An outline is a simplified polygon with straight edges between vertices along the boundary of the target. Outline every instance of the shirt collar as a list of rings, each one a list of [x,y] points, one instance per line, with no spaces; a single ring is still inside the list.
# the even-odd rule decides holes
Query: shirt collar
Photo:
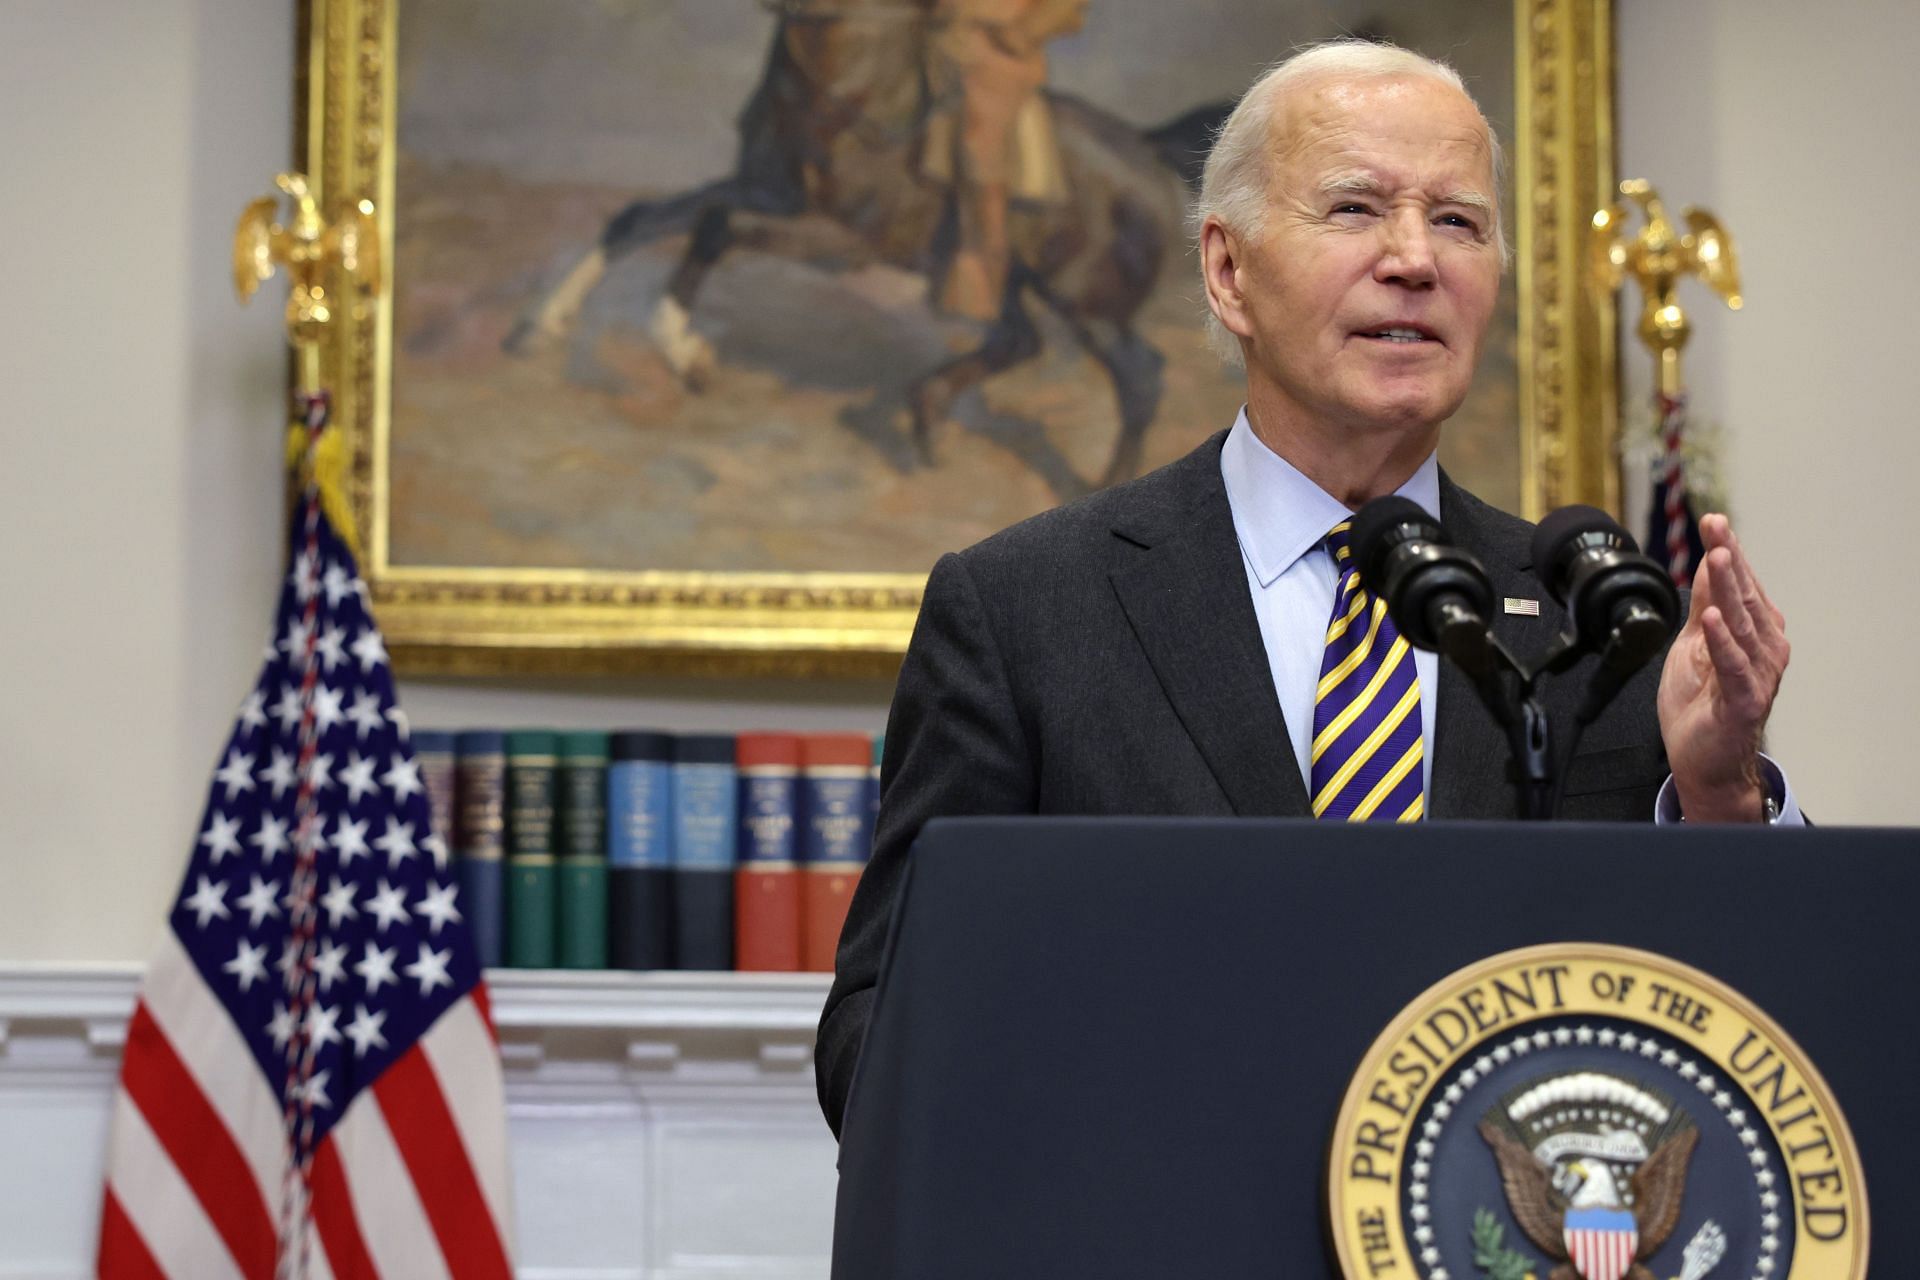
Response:
[[[1274,452],[1254,434],[1243,406],[1222,450],[1221,467],[1239,544],[1263,589],[1302,557],[1319,546],[1333,525],[1353,514],[1343,504]],[[1437,453],[1429,455],[1396,493],[1412,500],[1437,519],[1439,506]]]

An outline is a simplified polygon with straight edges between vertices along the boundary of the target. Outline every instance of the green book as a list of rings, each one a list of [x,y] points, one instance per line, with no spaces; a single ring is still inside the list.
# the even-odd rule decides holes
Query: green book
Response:
[[[567,732],[559,735],[556,779],[558,851],[558,967],[572,969],[605,969],[608,963],[608,865],[606,847],[606,796],[609,744],[607,732]]]
[[[543,731],[516,731],[506,734],[507,918],[507,965],[519,968],[551,968],[557,963],[556,789],[557,735]]]

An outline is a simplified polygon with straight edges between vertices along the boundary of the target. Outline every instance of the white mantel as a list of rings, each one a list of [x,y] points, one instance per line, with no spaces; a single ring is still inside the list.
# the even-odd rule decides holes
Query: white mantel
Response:
[[[811,1059],[814,1029],[828,981],[824,975],[574,973],[490,971],[488,979],[505,1062],[520,1276],[542,1280],[797,1280],[827,1276],[835,1180],[835,1145],[816,1104]],[[139,974],[133,966],[0,965],[0,1278],[43,1280],[91,1275],[108,1112]]]

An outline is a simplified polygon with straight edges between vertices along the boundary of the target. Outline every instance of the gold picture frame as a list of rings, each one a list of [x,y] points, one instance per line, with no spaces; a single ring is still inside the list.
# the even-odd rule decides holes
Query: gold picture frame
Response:
[[[385,284],[340,306],[320,348],[320,368],[349,457],[347,488],[365,577],[396,665],[404,673],[463,675],[652,673],[785,676],[886,676],[896,668],[918,610],[923,574],[555,569],[395,564],[390,539],[394,257]],[[1611,0],[1515,0],[1515,145],[1518,420],[1522,513],[1534,518],[1559,505],[1578,501],[1619,510],[1613,301],[1588,285],[1587,221],[1613,190]],[[370,198],[386,247],[394,244],[398,0],[301,0],[296,97],[298,163],[328,213]]]

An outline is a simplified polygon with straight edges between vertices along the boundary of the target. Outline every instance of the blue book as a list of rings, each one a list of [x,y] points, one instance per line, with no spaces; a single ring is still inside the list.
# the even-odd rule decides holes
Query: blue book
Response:
[[[736,745],[733,735],[683,735],[675,740],[672,773],[674,842],[672,851],[674,964],[676,968],[698,970],[730,970],[734,962],[734,873],[738,827]]]
[[[500,967],[505,960],[506,897],[505,890],[505,734],[489,730],[457,733],[454,740],[455,772],[454,849],[457,896],[483,967]]]
[[[671,880],[675,829],[672,799],[674,735],[653,731],[634,731],[611,734],[608,766],[606,836],[609,867],[609,960],[613,968],[633,970],[663,969],[672,966],[673,945]]]

